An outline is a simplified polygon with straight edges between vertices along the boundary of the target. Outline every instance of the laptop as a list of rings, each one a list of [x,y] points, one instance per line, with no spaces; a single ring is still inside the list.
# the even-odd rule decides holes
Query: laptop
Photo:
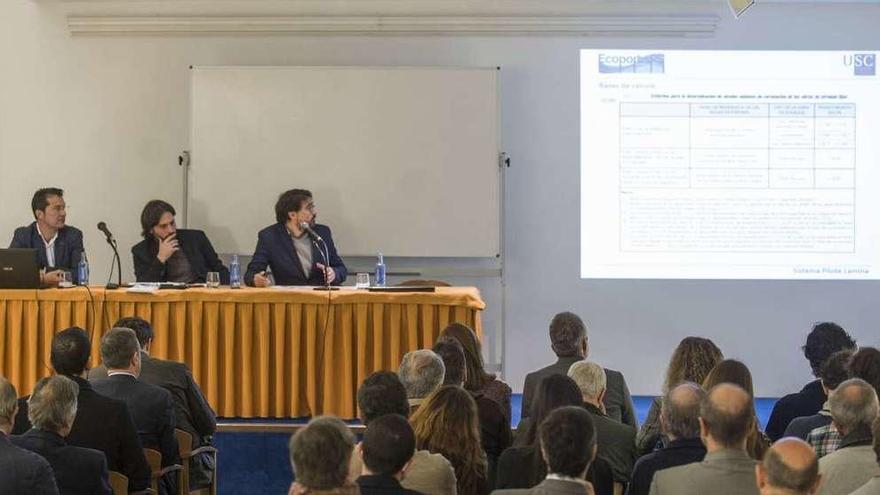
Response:
[[[36,289],[40,288],[40,281],[39,268],[36,249],[9,248],[11,249],[0,249],[0,289]]]

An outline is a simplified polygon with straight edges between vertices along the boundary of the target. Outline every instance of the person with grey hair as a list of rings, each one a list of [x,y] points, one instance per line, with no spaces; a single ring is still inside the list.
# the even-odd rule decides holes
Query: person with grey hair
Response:
[[[664,398],[659,418],[662,432],[669,441],[663,448],[638,459],[633,470],[632,479],[627,491],[627,495],[648,495],[654,474],[660,470],[701,461],[707,452],[700,438],[699,412],[701,403],[706,396],[705,392],[698,384],[684,382],[668,391]]]
[[[848,494],[863,485],[880,472],[872,446],[872,433],[871,428],[880,410],[877,394],[872,386],[863,380],[856,378],[842,382],[830,396],[829,403],[833,423],[841,435],[841,442],[837,450],[821,458],[819,462],[819,471],[825,479],[819,492],[823,495],[839,495]]]
[[[570,312],[562,312],[554,316],[550,323],[549,332],[551,347],[557,358],[556,362],[527,375],[523,386],[522,405],[522,419],[531,416],[532,403],[538,384],[546,377],[553,374],[566,374],[571,365],[588,357],[589,353],[588,337],[586,326],[579,316]],[[637,429],[638,427],[633,402],[624,377],[619,371],[605,369],[606,381],[606,391],[603,401],[605,411],[608,417]]]
[[[131,413],[138,431],[143,448],[156,449],[162,454],[162,467],[179,463],[179,451],[174,431],[175,427],[174,405],[171,394],[165,389],[138,380],[141,368],[141,355],[139,343],[133,330],[126,328],[113,328],[102,337],[101,344],[101,352],[102,360],[108,371],[108,378],[93,381],[93,387],[98,393],[125,402]],[[159,486],[162,493],[174,493],[176,480],[166,475]]]
[[[360,493],[357,485],[348,479],[348,470],[354,447],[354,436],[342,421],[334,417],[325,416],[312,419],[307,426],[292,436],[289,443],[290,460],[294,473],[295,479],[290,488],[289,495],[318,495],[322,494],[335,495],[356,495]]]
[[[65,495],[112,495],[112,490],[109,484],[109,475],[105,456],[101,451],[67,444],[64,438],[70,433],[76,414],[79,389],[77,383],[66,377],[57,375],[40,379],[35,386],[28,402],[28,414],[32,428],[22,436],[12,437],[12,441],[18,446],[40,455],[47,460],[52,468],[59,492]]]
[[[53,475],[52,469],[46,459],[34,453],[16,446],[12,443],[10,435],[13,428],[18,407],[17,402],[17,393],[14,386],[4,377],[0,376],[0,494],[58,495],[58,491]]]
[[[821,482],[821,476],[818,471],[818,461],[814,452],[810,445],[800,438],[792,437],[785,437],[776,442],[766,451],[762,462],[756,465],[756,479],[761,495],[811,495],[816,493]]]
[[[427,397],[443,383],[445,375],[445,367],[442,359],[431,350],[421,349],[406,353],[401,362],[398,372],[398,377],[405,387],[411,412],[418,408]]]
[[[579,361],[572,364],[567,375],[574,380],[581,392],[583,400],[583,406],[591,415],[596,428],[598,448],[597,457],[607,462],[611,469],[615,484],[625,486],[629,483],[634,463],[636,459],[635,440],[636,432],[635,428],[614,420],[607,415],[603,400],[606,394],[607,386],[606,371],[599,365],[590,361]]]

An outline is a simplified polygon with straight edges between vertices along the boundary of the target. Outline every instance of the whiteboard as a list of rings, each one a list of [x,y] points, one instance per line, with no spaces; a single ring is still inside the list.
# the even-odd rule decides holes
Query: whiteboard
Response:
[[[274,205],[279,194],[290,188],[304,188],[313,191],[319,223],[330,225],[340,254],[362,256],[383,252],[387,256],[434,257],[494,257],[500,253],[500,133],[496,68],[352,67],[193,67],[191,77],[191,161],[188,180],[187,226],[205,230],[219,253],[253,253],[258,231],[275,222]]]

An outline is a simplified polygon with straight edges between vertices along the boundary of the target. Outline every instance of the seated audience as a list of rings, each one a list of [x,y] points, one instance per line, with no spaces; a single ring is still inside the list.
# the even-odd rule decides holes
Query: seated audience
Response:
[[[560,374],[553,374],[546,377],[539,383],[532,406],[532,414],[522,423],[517,438],[517,446],[506,449],[499,459],[495,484],[495,489],[533,488],[547,477],[547,467],[540,449],[539,425],[556,409],[567,406],[582,407],[582,395],[577,385],[570,377]],[[613,495],[613,476],[607,462],[596,458],[591,464],[587,474],[587,480],[591,481],[597,495]]]
[[[289,495],[357,495],[361,492],[356,484],[348,480],[347,474],[354,447],[354,437],[342,421],[334,417],[318,417],[311,420],[306,427],[294,434],[289,442],[290,460],[295,478],[290,488]]]
[[[774,406],[766,427],[766,432],[770,439],[774,441],[780,438],[791,421],[798,417],[815,415],[822,407],[827,397],[821,386],[821,382],[817,379],[805,385],[801,391],[782,397]],[[818,377],[822,363],[837,351],[856,348],[856,342],[844,329],[835,323],[829,322],[823,322],[813,326],[802,349],[804,355],[808,361],[814,375]]]
[[[187,365],[183,363],[151,357],[149,353],[154,339],[154,332],[149,322],[138,317],[126,317],[116,321],[115,328],[129,328],[135,332],[141,348],[141,368],[139,380],[149,384],[161,387],[170,393],[174,402],[175,421],[176,427],[184,430],[191,434],[194,440],[194,449],[211,444],[211,438],[216,429],[216,416]],[[190,458],[190,488],[194,490],[209,485],[213,478],[213,457],[207,453]],[[92,380],[107,378],[107,369],[102,365],[90,371],[89,376]]]
[[[11,442],[10,437],[13,428],[18,407],[16,398],[17,394],[14,386],[5,378],[0,375],[0,493],[7,494],[52,495],[58,495],[58,489],[55,482],[52,469],[46,459],[34,453],[16,446]]]
[[[819,460],[819,470],[824,480],[819,493],[825,495],[842,495],[850,493],[866,483],[873,477],[880,474],[876,456],[872,448],[872,426],[880,410],[877,394],[873,387],[861,379],[855,378],[842,382],[829,399],[833,422],[842,437],[838,449]]]
[[[415,411],[429,395],[443,384],[445,373],[445,367],[441,358],[432,351],[424,349],[409,352],[404,355],[398,371],[398,376],[406,390],[411,413]]]
[[[131,413],[125,403],[99,394],[85,378],[91,350],[91,343],[85,331],[77,326],[58,332],[51,341],[50,362],[55,373],[68,377],[78,385],[76,417],[71,430],[64,440],[69,445],[98,450],[104,453],[109,470],[118,472],[128,477],[130,491],[146,490],[150,483],[150,468],[145,457]],[[31,426],[28,416],[28,398],[22,398],[19,402],[19,412],[14,433],[19,434],[26,432]]]
[[[409,415],[409,408],[406,391],[396,374],[389,371],[377,371],[367,377],[357,390],[357,401],[362,423],[369,427],[373,420],[383,416],[397,414],[405,417]],[[431,495],[456,495],[456,483],[455,474],[451,464],[441,454],[434,454],[424,450],[416,450],[400,483],[404,488]],[[361,475],[363,468],[360,456],[352,455],[349,471],[349,480],[354,481]]]
[[[539,495],[592,495],[594,490],[590,483],[584,479],[597,450],[597,438],[591,415],[581,408],[573,406],[565,406],[555,410],[539,425],[541,451],[546,464],[548,473],[545,479],[535,487],[528,489],[502,490],[494,492],[499,495],[532,494]]]
[[[747,392],[752,399],[752,405],[754,413],[754,390],[750,370],[741,362],[736,360],[728,359],[722,361],[708,374],[703,383],[704,390],[710,390],[715,386],[722,383],[729,383],[737,385]],[[757,460],[761,460],[770,443],[769,439],[761,432],[759,426],[756,412],[752,430],[747,438],[747,450],[750,456]]]
[[[678,385],[668,392],[662,403],[660,418],[661,430],[668,442],[665,447],[638,459],[633,470],[632,479],[627,491],[628,495],[648,495],[654,474],[663,469],[702,461],[706,453],[706,449],[700,438],[700,406],[706,395],[702,388],[692,383],[686,382]]]
[[[136,335],[133,330],[125,328],[114,328],[102,337],[101,352],[102,360],[108,371],[108,378],[93,381],[93,387],[99,393],[126,403],[133,417],[143,447],[158,450],[161,454],[163,467],[179,463],[179,451],[174,431],[175,427],[174,406],[171,394],[165,389],[138,380],[141,369],[141,354]],[[166,476],[161,483],[163,493],[173,493],[175,481]]]
[[[512,391],[509,385],[497,378],[496,374],[490,374],[485,371],[480,342],[477,338],[476,333],[469,327],[460,323],[451,323],[441,333],[439,338],[452,338],[458,341],[463,347],[467,369],[466,378],[464,388],[474,394],[481,394],[497,403],[509,422],[511,415],[511,399]]]
[[[800,439],[789,437],[778,441],[771,446],[766,453],[762,463],[756,465],[756,475],[758,487],[762,495],[811,495],[816,493],[821,482],[821,477],[818,472],[818,461],[814,452],[808,444]]]
[[[603,399],[606,392],[606,377],[604,369],[596,363],[588,361],[580,361],[573,364],[567,374],[575,381],[582,394],[583,406],[591,415],[595,426],[598,445],[597,457],[605,461],[610,465],[614,481],[625,486],[629,481],[636,457],[635,450],[635,440],[636,430],[632,427],[614,420],[605,413]]]
[[[371,421],[364,432],[363,439],[356,449],[363,463],[363,474],[357,478],[357,483],[363,495],[418,495],[420,492],[404,488],[400,482],[405,477],[415,450],[415,440],[412,428],[404,416],[396,414],[388,414]]]
[[[671,356],[668,364],[662,391],[665,394],[680,383],[687,382],[701,384],[710,371],[723,359],[722,352],[711,340],[699,337],[685,337],[678,345]],[[667,443],[661,434],[660,419],[662,397],[655,397],[649,409],[648,414],[637,435],[637,451],[640,456],[651,452],[659,445]]]
[[[829,396],[839,384],[849,378],[848,363],[852,355],[852,351],[848,350],[839,351],[828,358],[822,365],[819,372],[819,377],[824,393]],[[811,430],[831,424],[831,416],[829,404],[827,399],[819,412],[815,415],[796,418],[790,422],[784,433],[784,437],[795,437],[806,440]]]
[[[512,434],[509,419],[505,416],[496,402],[479,393],[469,392],[475,401],[479,420],[481,444],[487,456],[488,468],[488,479],[490,486],[494,486],[494,475],[498,458],[504,450],[512,444]],[[441,339],[435,345],[433,351],[443,359],[445,370],[444,385],[453,385],[462,386],[465,381],[467,371],[464,352],[461,345],[454,339]]]
[[[880,474],[876,474],[864,485],[863,485],[850,495],[876,495],[880,494]],[[873,433],[873,448],[878,464],[880,464],[880,415],[874,422]]]
[[[556,362],[541,369],[530,373],[526,376],[523,388],[522,405],[522,418],[528,417],[531,409],[531,404],[538,383],[545,377],[554,373],[567,374],[571,365],[588,357],[589,353],[588,339],[586,326],[578,315],[570,312],[556,314],[550,323],[549,332],[551,347],[557,358]],[[607,417],[637,429],[636,417],[631,396],[622,373],[609,369],[605,369],[607,389],[603,402]]]
[[[478,415],[475,403],[471,395],[460,387],[451,385],[444,385],[430,395],[411,417],[411,421],[416,437],[416,447],[443,455],[452,465],[455,471],[457,482],[457,493],[461,495],[482,495],[489,492],[486,457],[480,442]]]
[[[76,383],[67,377],[56,375],[38,381],[28,402],[29,406],[28,415],[33,428],[21,436],[12,437],[13,443],[45,458],[51,465],[59,492],[63,495],[112,495],[106,460],[102,452],[92,449],[67,445],[65,438],[70,431],[76,416],[78,387]]]
[[[695,495],[709,493],[716,495],[731,495],[758,494],[755,471],[756,462],[746,452],[746,441],[754,426],[755,418],[751,396],[738,385],[723,383],[710,390],[700,406],[700,423],[701,437],[708,452],[702,462],[673,467],[656,472],[650,490],[651,495]]]

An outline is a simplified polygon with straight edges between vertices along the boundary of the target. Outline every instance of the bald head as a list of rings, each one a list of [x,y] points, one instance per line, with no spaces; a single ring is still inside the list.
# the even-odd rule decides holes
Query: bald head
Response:
[[[753,427],[755,415],[751,398],[747,392],[739,386],[727,383],[721,383],[711,389],[701,405],[700,412],[700,418],[703,436],[708,438],[722,448],[744,448],[746,438]]]
[[[818,488],[820,479],[818,461],[812,447],[801,439],[792,437],[786,437],[776,442],[768,449],[762,462],[756,469],[758,485],[763,494],[782,490],[787,493],[804,495],[815,493]]]
[[[670,439],[693,438],[698,438],[700,434],[699,418],[701,404],[707,395],[701,387],[693,383],[685,382],[673,388],[666,394],[661,411],[661,424],[663,431]]]

